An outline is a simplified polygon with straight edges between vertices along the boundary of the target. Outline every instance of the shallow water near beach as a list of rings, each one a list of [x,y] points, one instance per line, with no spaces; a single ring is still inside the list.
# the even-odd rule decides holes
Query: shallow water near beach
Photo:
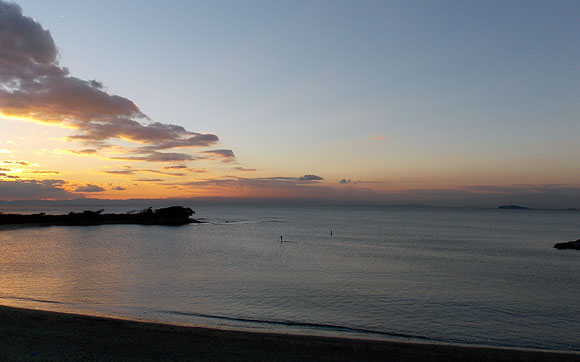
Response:
[[[192,325],[295,333],[332,334],[370,338],[405,337],[424,341],[465,343],[580,351],[580,287],[580,251],[553,249],[553,243],[580,238],[580,213],[559,211],[446,209],[426,208],[237,207],[190,205],[208,223],[174,227],[125,225],[73,227],[18,228],[0,230],[0,304],[23,307]],[[64,213],[73,208],[2,208],[3,212],[35,212]],[[106,208],[107,212],[129,211],[132,207]]]

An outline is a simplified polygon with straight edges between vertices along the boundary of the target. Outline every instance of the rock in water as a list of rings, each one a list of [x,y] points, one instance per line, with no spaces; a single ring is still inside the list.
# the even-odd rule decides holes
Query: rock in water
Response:
[[[579,239],[575,241],[564,242],[555,244],[554,246],[555,248],[560,250],[563,249],[573,249],[580,250],[580,239]]]

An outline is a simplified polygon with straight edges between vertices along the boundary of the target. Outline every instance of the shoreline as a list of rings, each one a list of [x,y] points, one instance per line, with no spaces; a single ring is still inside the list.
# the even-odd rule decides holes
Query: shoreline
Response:
[[[486,346],[469,346],[440,343],[396,341],[384,341],[363,339],[246,331],[185,326],[37,310],[0,306],[0,360],[33,360],[37,361],[60,360],[127,361],[169,360],[224,361],[366,361],[384,360],[405,361],[545,361],[580,361],[580,353],[569,351],[534,350]]]

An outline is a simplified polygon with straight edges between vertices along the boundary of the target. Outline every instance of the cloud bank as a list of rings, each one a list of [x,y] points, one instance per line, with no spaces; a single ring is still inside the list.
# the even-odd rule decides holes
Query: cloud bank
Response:
[[[78,132],[68,138],[93,145],[91,149],[81,150],[80,153],[91,154],[94,149],[106,146],[109,142],[121,139],[139,143],[139,147],[130,150],[134,155],[124,156],[126,160],[160,162],[187,161],[199,158],[188,153],[165,153],[160,151],[175,149],[187,149],[212,146],[218,142],[219,138],[215,134],[192,132],[178,125],[155,122],[148,118],[133,101],[123,97],[107,93],[103,88],[102,83],[95,80],[84,80],[71,76],[68,69],[60,65],[57,58],[58,51],[50,32],[33,19],[22,14],[22,10],[17,4],[0,1],[0,112],[6,116],[25,118],[74,128]],[[232,150],[214,150],[207,153],[227,161],[233,160],[234,156]]]
[[[47,199],[68,199],[79,196],[72,193],[63,188],[67,181],[59,180],[45,180],[41,181],[31,180],[5,181],[0,180],[0,200],[24,200]]]

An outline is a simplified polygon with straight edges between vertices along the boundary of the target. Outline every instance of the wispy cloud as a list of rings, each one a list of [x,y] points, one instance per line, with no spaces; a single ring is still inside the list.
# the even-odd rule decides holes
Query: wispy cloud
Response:
[[[344,178],[339,181],[340,184],[387,184],[391,182],[385,181],[359,181],[361,180],[355,181],[350,180],[352,179],[346,179]]]
[[[367,140],[371,142],[385,142],[389,141],[389,139],[383,136],[377,135],[378,136],[373,136],[368,138]]]
[[[245,172],[255,172],[258,171],[254,168],[235,167],[234,168],[235,170]]]
[[[0,161],[0,163],[5,164],[10,164],[24,166],[30,166],[34,165],[30,162],[26,161],[20,161],[2,160],[4,161]]]
[[[164,166],[163,169],[187,169],[189,168],[185,165],[175,165],[171,166]]]
[[[184,172],[193,173],[203,173],[207,172],[207,170],[203,168],[193,168],[183,165],[175,165],[173,166],[165,166],[161,169],[168,170],[179,170]]]
[[[262,186],[269,187],[295,185],[310,185],[319,183],[324,178],[314,175],[306,175],[298,177],[276,177],[254,178],[247,178],[232,176],[225,176],[228,178],[216,179],[211,179],[199,180],[175,184],[177,185],[186,186],[221,186],[226,187],[241,186],[239,187],[250,186],[255,187]]]
[[[140,172],[152,173],[177,177],[182,177],[187,175],[186,173],[180,172],[168,172],[150,169],[134,169],[130,167],[125,168],[127,169],[121,170],[111,170],[103,171],[104,173],[116,175],[133,175]]]
[[[85,155],[93,155],[98,153],[96,149],[84,149],[80,150],[66,150],[69,152],[74,154]]]
[[[205,155],[209,156],[210,158],[214,157],[220,159],[224,162],[231,162],[235,161],[235,156],[233,151],[228,149],[218,149],[214,150],[210,150],[202,152]]]
[[[94,154],[97,148],[107,146],[108,141],[123,139],[140,144],[132,149],[134,155],[121,158],[136,161],[165,162],[193,160],[199,158],[189,153],[165,153],[160,151],[175,149],[188,149],[215,145],[219,140],[216,135],[190,131],[181,126],[152,121],[133,101],[123,97],[109,94],[104,90],[101,82],[94,80],[84,80],[71,76],[69,70],[58,63],[58,51],[50,32],[30,17],[23,16],[21,8],[17,4],[0,1],[0,36],[1,42],[0,65],[0,112],[6,116],[29,119],[74,128],[77,132],[68,138],[96,146],[92,148],[78,151],[79,154]],[[231,156],[222,153],[221,158],[229,159],[233,158],[233,152]]]
[[[24,173],[35,174],[60,174],[60,172],[56,171],[45,171],[42,170],[38,171],[27,171]]]

